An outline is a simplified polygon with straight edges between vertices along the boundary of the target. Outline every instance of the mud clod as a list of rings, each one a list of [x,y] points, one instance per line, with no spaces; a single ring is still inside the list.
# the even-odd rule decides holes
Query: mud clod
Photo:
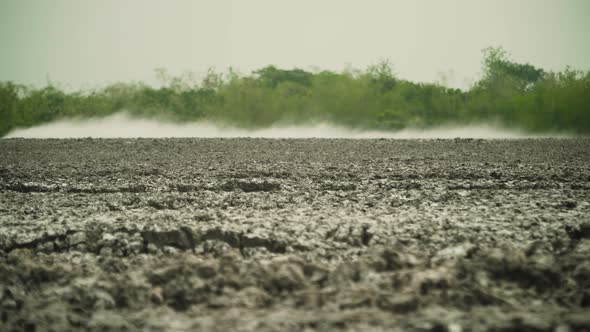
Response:
[[[419,306],[419,302],[418,297],[412,294],[385,294],[378,299],[378,305],[382,310],[389,311],[393,313],[406,314],[417,310]]]
[[[149,244],[153,244],[158,247],[163,247],[167,246],[180,248],[185,250],[193,248],[195,244],[194,242],[192,233],[190,229],[176,229],[178,230],[161,231],[157,230],[143,231],[141,234],[145,243]]]
[[[567,232],[571,239],[574,240],[590,239],[590,222],[586,221],[576,226],[574,226],[568,225],[566,229]]]

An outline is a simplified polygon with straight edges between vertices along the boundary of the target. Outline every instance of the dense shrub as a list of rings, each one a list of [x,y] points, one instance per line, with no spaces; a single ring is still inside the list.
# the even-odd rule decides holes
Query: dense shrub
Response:
[[[276,124],[307,124],[323,121],[354,128],[396,130],[407,127],[422,128],[451,124],[459,125],[491,122],[532,132],[565,132],[577,134],[590,134],[590,73],[568,69],[561,72],[547,72],[531,65],[512,62],[502,48],[489,48],[484,50],[482,78],[466,91],[448,88],[437,84],[419,84],[397,78],[388,62],[384,62],[370,67],[365,70],[327,71],[310,72],[299,69],[285,70],[269,66],[242,76],[231,69],[226,75],[211,71],[198,83],[191,77],[169,77],[160,69],[159,74],[165,83],[160,88],[134,83],[118,83],[96,91],[67,93],[51,85],[40,89],[31,88],[9,82],[0,83],[0,137],[16,127],[27,127],[59,119],[101,117],[123,110],[136,117],[164,119],[170,121],[186,121],[205,120],[247,128],[267,127]]]

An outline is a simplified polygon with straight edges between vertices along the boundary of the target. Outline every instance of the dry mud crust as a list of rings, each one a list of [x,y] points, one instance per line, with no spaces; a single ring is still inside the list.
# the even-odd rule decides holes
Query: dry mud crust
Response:
[[[0,331],[78,330],[179,331],[189,330],[236,331],[412,330],[417,331],[590,331],[590,139],[503,140],[336,140],[198,139],[29,140],[0,140]]]

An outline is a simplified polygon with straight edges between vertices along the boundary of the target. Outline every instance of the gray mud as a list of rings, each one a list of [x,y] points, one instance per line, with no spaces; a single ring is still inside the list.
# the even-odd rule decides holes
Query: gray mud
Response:
[[[412,330],[417,331],[590,331],[590,139],[499,140],[331,140],[210,139],[0,140],[0,331],[90,330],[163,331],[205,330],[222,331]]]

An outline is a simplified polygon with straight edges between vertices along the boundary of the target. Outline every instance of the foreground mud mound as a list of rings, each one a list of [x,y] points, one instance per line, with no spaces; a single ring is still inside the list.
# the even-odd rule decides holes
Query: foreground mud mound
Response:
[[[342,140],[166,139],[84,140],[0,140],[0,331],[88,330],[93,331],[332,331],[590,331],[590,139],[531,140]]]

